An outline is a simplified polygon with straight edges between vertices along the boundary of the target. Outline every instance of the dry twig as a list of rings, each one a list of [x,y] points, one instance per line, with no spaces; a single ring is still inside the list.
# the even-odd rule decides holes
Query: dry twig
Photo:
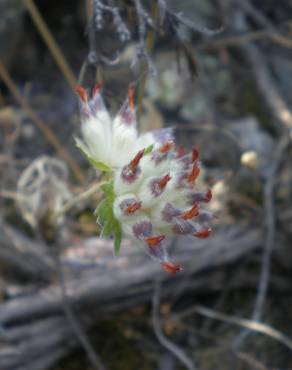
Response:
[[[265,29],[259,29],[261,30],[252,31],[234,32],[222,35],[222,36],[206,40],[200,41],[196,44],[196,49],[205,50],[210,50],[216,48],[232,46],[239,46],[242,44],[246,44],[255,41],[265,39],[269,39],[274,42],[278,42],[278,39],[275,39],[275,34],[271,30]],[[292,22],[290,21],[282,23],[279,27],[284,26],[291,26]],[[292,41],[285,37],[285,39],[290,41],[290,47],[292,47]]]
[[[99,182],[94,184],[87,189],[88,190],[83,191],[78,195],[77,195],[64,204],[64,206],[56,212],[54,213],[53,217],[55,218],[59,217],[63,215],[69,211],[75,206],[80,203],[89,198],[94,194],[96,193],[103,183]]]
[[[75,77],[59,46],[58,45],[40,13],[33,0],[23,0],[26,7],[35,25],[44,41],[64,76],[68,83],[73,90],[75,87],[77,82]]]
[[[65,279],[60,259],[58,254],[56,254],[55,259],[58,276],[59,282],[60,283],[62,304],[64,311],[66,317],[81,346],[83,347],[94,369],[99,370],[106,370],[99,356],[92,346],[92,345],[81,324],[78,320],[71,306],[67,296]]]
[[[259,49],[253,44],[242,46],[242,49],[248,57],[253,70],[258,87],[268,107],[272,113],[276,121],[275,127],[277,131],[283,134],[282,138],[279,142],[264,190],[264,209],[266,217],[265,222],[266,235],[265,242],[265,247],[262,259],[261,271],[255,304],[252,316],[252,321],[259,321],[262,317],[269,283],[270,265],[271,254],[275,238],[275,215],[274,196],[277,173],[281,164],[283,155],[291,141],[292,119],[292,113],[272,80],[267,64]],[[247,8],[257,19],[266,24],[265,18],[256,12],[249,2],[245,2],[243,7],[243,3],[238,3],[239,7],[235,13],[234,22],[235,29],[242,31],[248,30],[248,26],[245,14]],[[241,345],[249,333],[245,329],[234,341],[235,348]]]
[[[178,283],[184,276],[178,277],[178,280],[163,274],[158,266],[128,243],[120,256],[112,259],[111,242],[98,238],[85,240],[68,248],[66,256],[62,256],[62,268],[64,272],[66,268],[66,297],[73,310],[78,309],[78,318],[82,325],[88,326],[92,324],[96,316],[88,315],[92,308],[108,313],[122,310],[142,302],[147,302],[153,298],[153,278],[161,278],[165,284],[161,293],[163,297],[168,295],[176,289]],[[28,294],[24,291],[17,296],[13,296],[5,302],[0,305],[0,325],[4,328],[6,336],[19,334],[17,341],[11,340],[9,357],[4,350],[0,349],[0,363],[5,364],[5,369],[16,370],[21,366],[26,370],[45,370],[77,344],[69,324],[66,320],[59,320],[64,310],[63,302],[60,296],[60,286],[57,281],[53,281],[45,287],[37,287]],[[174,253],[174,258],[184,264],[186,274],[190,275],[234,261],[260,245],[262,237],[260,232],[241,230],[232,225],[232,228],[219,231],[209,241],[203,241],[194,250],[194,245],[188,241],[181,239]],[[37,257],[40,253],[41,247],[36,242],[33,252],[29,241],[26,245],[20,244],[18,248],[13,249],[15,255],[22,257],[22,261],[27,261],[27,251]],[[201,290],[206,283],[205,279],[190,280],[187,289],[196,290]],[[10,249],[9,241],[5,241],[3,248]],[[36,330],[38,334],[29,335],[31,330]],[[31,323],[23,328],[24,321]],[[50,330],[46,329],[46,322]],[[14,351],[20,352],[17,356]],[[52,320],[58,317],[58,321]]]
[[[266,59],[262,54],[258,47],[252,44],[240,46],[246,57],[247,57],[252,69],[257,86],[265,102],[267,107],[271,112],[277,124],[275,126],[276,131],[281,132],[292,129],[292,113],[273,80],[267,64]],[[248,26],[244,12],[240,7],[234,15],[234,29],[237,31],[244,32],[248,31]]]
[[[26,114],[39,129],[44,135],[48,141],[57,151],[60,156],[61,156],[71,169],[75,176],[81,183],[85,183],[85,178],[80,167],[75,161],[49,127],[35,112],[32,108],[27,100],[19,91],[2,61],[0,59],[0,77],[7,86],[13,96],[18,103]]]
[[[197,305],[191,309],[195,312],[207,317],[229,323],[244,327],[255,332],[260,333],[272,338],[277,341],[281,343],[285,346],[292,351],[292,340],[281,332],[263,323],[260,323],[252,320],[239,318],[234,316],[223,314],[200,305]],[[191,311],[190,309],[188,315]]]
[[[172,342],[164,335],[159,318],[159,313],[160,291],[160,284],[161,283],[157,282],[152,301],[152,319],[154,331],[158,339],[162,346],[163,346],[168,350],[189,370],[195,370],[196,368],[193,362],[186,354],[182,349]]]
[[[292,40],[289,38],[282,35],[278,32],[278,30],[270,20],[261,12],[248,0],[243,0],[240,4],[247,14],[251,16],[252,18],[262,26],[266,28],[270,33],[272,39],[280,45],[285,47],[290,48],[292,47]]]
[[[280,141],[277,149],[275,153],[274,160],[271,167],[269,176],[266,182],[264,192],[264,203],[265,225],[266,232],[265,233],[265,246],[262,258],[260,278],[259,280],[256,299],[252,316],[252,321],[260,321],[262,317],[268,289],[270,277],[271,254],[274,245],[276,229],[275,208],[274,199],[275,187],[277,180],[277,173],[282,162],[283,156],[287,148],[291,143],[291,138],[289,135],[283,137]],[[248,336],[248,331],[244,331],[235,339],[234,344],[235,348],[239,347]]]

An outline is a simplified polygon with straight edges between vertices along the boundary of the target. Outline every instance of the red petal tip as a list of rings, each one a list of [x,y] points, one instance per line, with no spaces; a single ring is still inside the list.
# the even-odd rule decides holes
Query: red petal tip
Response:
[[[212,198],[212,193],[211,189],[207,189],[209,190],[205,193],[203,200],[205,202],[210,202]]]
[[[199,212],[199,204],[195,204],[192,208],[182,213],[182,214],[179,216],[185,220],[188,220],[193,218],[197,216],[198,216]]]
[[[128,91],[128,102],[129,106],[133,111],[135,107],[134,98],[135,90],[133,86],[129,86]]]
[[[93,96],[93,97],[97,95],[99,93],[103,86],[103,82],[99,82],[101,83],[97,83],[94,87],[92,92]]]
[[[125,208],[124,213],[128,215],[131,214],[132,214],[141,208],[142,204],[142,202],[134,201]]]
[[[175,141],[169,140],[160,147],[159,150],[162,153],[166,153],[170,151],[174,146],[175,145],[174,142]]]
[[[193,148],[192,151],[192,163],[196,162],[199,156],[199,152],[197,148]]]
[[[75,86],[75,91],[79,97],[82,102],[86,103],[88,100],[88,95],[86,89],[79,85]]]
[[[160,236],[147,237],[144,239],[146,243],[147,243],[149,247],[154,247],[160,243],[161,241],[165,239],[165,235],[158,235]]]
[[[204,229],[200,231],[199,231],[194,234],[193,235],[198,238],[202,239],[206,238],[210,235],[211,231],[211,229],[209,228],[205,229]]]
[[[199,175],[200,171],[200,168],[195,164],[194,164],[190,172],[188,173],[187,178],[187,182],[191,184],[193,184],[196,180]]]
[[[143,149],[139,151],[134,158],[130,163],[129,166],[132,171],[134,171],[138,165],[140,161],[144,154],[144,150],[146,149]]]
[[[167,184],[170,180],[171,178],[169,174],[165,175],[159,182],[158,185],[160,189],[164,189]]]
[[[175,264],[171,262],[161,262],[161,265],[165,271],[172,274],[176,274],[176,273],[181,271],[183,270],[181,266],[179,264]]]

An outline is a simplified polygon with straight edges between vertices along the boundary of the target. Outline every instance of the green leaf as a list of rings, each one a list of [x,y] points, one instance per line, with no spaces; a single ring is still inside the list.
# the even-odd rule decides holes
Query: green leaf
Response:
[[[104,163],[100,161],[98,161],[92,156],[87,147],[80,139],[76,138],[75,139],[76,145],[77,147],[91,164],[96,168],[102,171],[106,172],[110,172],[112,171],[111,168]]]
[[[144,154],[145,155],[150,154],[152,151],[154,146],[152,143],[151,145],[146,148],[145,147]]]
[[[107,165],[100,161],[96,161],[93,159],[92,161],[91,159],[91,164],[98,169],[104,172],[110,172],[112,171],[110,167],[107,166]]]
[[[102,191],[109,197],[111,198],[115,196],[113,187],[113,183],[114,182],[110,181],[106,183],[104,183],[101,187]]]
[[[113,187],[113,180],[103,184],[101,187],[106,196],[99,204],[94,213],[97,217],[97,221],[101,223],[103,226],[101,233],[102,236],[107,236],[114,235],[114,255],[118,255],[120,249],[122,238],[122,232],[120,224],[114,216],[113,209],[113,204],[115,199],[115,195]]]
[[[122,237],[122,231],[119,224],[119,226],[120,227],[116,228],[114,235],[114,255],[117,256],[119,254],[121,245]]]
[[[107,236],[113,235],[115,231],[115,224],[116,220],[113,218],[108,220],[107,220],[102,230],[101,235],[106,237]]]
[[[112,202],[110,199],[106,198],[99,203],[94,213],[97,218],[98,221],[102,223],[104,223],[109,219],[113,217]]]

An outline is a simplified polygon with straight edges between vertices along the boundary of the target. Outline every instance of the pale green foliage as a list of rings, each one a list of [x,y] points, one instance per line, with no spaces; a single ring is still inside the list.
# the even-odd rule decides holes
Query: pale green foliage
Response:
[[[113,188],[113,182],[109,181],[101,186],[101,188],[105,194],[105,198],[101,201],[95,211],[95,215],[97,216],[97,221],[102,227],[101,236],[109,236],[114,235],[114,252],[116,256],[119,252],[122,238],[122,233],[119,221],[114,217],[113,210],[113,204],[116,197]]]

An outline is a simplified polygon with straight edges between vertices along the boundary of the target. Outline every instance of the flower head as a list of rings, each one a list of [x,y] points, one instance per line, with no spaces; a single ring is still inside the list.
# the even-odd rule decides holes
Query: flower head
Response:
[[[76,91],[79,97],[81,116],[81,133],[84,141],[77,140],[77,144],[81,149],[86,151],[88,156],[95,162],[100,162],[112,169],[118,169],[129,163],[139,151],[150,146],[152,143],[158,145],[163,142],[165,138],[169,136],[169,131],[154,133],[149,133],[138,135],[134,104],[133,99],[133,89],[130,87],[127,99],[114,119],[111,118],[105,106],[100,92],[102,87],[98,84],[93,90],[92,98],[89,100],[87,92],[83,87],[77,86]]]
[[[201,204],[209,202],[212,197],[212,191],[198,192],[196,188],[196,182],[200,172],[199,154],[197,149],[193,149],[191,153],[186,153],[180,149],[176,148],[171,130],[166,129],[139,135],[137,131],[137,127],[133,95],[134,91],[130,87],[127,99],[114,119],[111,119],[100,93],[100,85],[93,90],[93,97],[89,100],[86,90],[79,86],[76,90],[80,99],[82,124],[81,129],[83,141],[77,139],[77,145],[95,167],[110,173],[110,181],[102,188],[106,195],[104,200],[100,203],[96,211],[97,219],[103,226],[103,234],[115,236],[115,251],[118,252],[122,236],[129,237],[145,248],[148,254],[154,259],[159,261],[164,270],[170,273],[175,273],[181,270],[181,266],[170,261],[166,247],[166,237],[177,235],[190,235],[197,238],[206,238],[212,232],[208,223],[213,214],[201,209]]]

